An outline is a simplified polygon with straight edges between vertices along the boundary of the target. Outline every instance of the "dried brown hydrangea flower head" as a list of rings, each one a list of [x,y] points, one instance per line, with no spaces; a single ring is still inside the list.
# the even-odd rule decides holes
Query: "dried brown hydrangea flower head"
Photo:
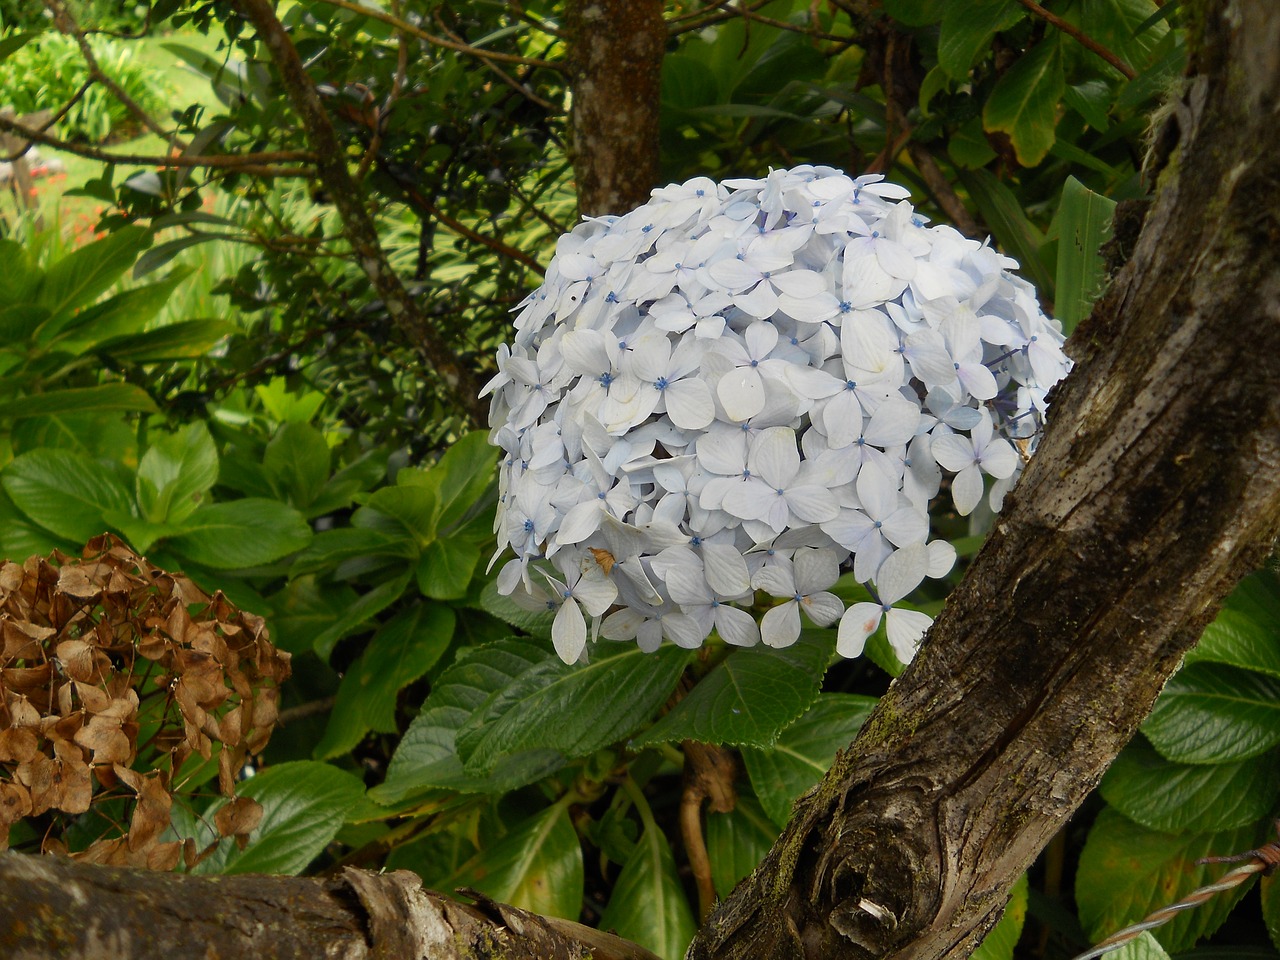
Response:
[[[111,535],[90,540],[79,560],[60,553],[0,564],[0,851],[8,846],[10,825],[26,818],[39,833],[43,850],[63,852],[93,862],[171,869],[184,859],[190,866],[202,856],[192,840],[161,842],[175,797],[206,792],[216,770],[217,791],[234,798],[236,776],[249,755],[263,750],[278,716],[279,684],[288,677],[290,655],[271,646],[262,618],[240,611],[220,593],[209,596],[186,577],[156,568]],[[238,798],[222,806],[214,820],[219,836],[244,839],[262,816],[254,800]],[[93,808],[106,830],[91,831],[88,845],[63,842],[63,832]]]

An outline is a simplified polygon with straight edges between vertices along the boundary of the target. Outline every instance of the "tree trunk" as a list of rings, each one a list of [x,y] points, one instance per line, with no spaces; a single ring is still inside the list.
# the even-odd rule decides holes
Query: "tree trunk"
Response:
[[[788,827],[758,870],[712,915],[690,955],[696,958],[965,957],[1000,916],[1011,885],[1093,788],[1237,580],[1265,558],[1280,528],[1280,23],[1280,7],[1267,0],[1216,3],[1204,22],[1186,95],[1175,107],[1177,146],[1133,257],[1069,344],[1078,364],[1056,400],[1043,442],[986,544],[917,656],[822,783],[800,801]]]
[[[690,951],[694,958],[964,957],[999,917],[1010,885],[1071,814],[1145,716],[1163,684],[1238,578],[1265,556],[1280,528],[1280,37],[1280,7],[1269,0],[1217,0],[1195,27],[1194,77],[1173,113],[1177,145],[1133,257],[1071,344],[1079,364],[1056,399],[1045,439],[985,546],[907,672],[895,683],[851,748],[818,787],[799,802],[791,822],[760,868],[711,917]],[[93,918],[94,943],[109,945],[156,933],[163,918],[148,895],[191,910],[214,890],[253,902],[262,884],[282,884],[272,903],[229,909],[176,930],[152,955],[194,955],[212,939],[244,938],[260,922],[311,956],[462,956],[406,946],[405,935],[464,914],[515,957],[563,956],[589,936],[550,920],[558,941],[533,941],[536,918],[492,904],[452,908],[420,893],[400,873],[381,878],[348,870],[342,881],[141,875],[10,856],[0,860],[0,945],[7,957],[96,956],[52,947],[45,915]],[[392,913],[367,892],[383,882],[404,887]],[[153,918],[132,928],[114,916]]]
[[[662,0],[571,0],[566,6],[566,26],[570,40],[570,63],[573,93],[571,119],[573,134],[573,156],[580,212],[584,215],[622,214],[646,202],[659,180],[659,108],[662,60],[667,40]]]

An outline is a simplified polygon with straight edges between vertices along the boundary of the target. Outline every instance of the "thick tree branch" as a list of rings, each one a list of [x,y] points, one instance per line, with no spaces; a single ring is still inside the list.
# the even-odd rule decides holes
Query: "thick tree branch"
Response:
[[[1133,257],[1072,342],[1079,365],[1063,387],[1042,445],[980,554],[909,669],[895,682],[853,745],[818,788],[800,801],[790,825],[762,865],[712,917],[692,951],[693,958],[962,958],[1002,912],[1009,887],[1076,808],[1148,712],[1157,694],[1236,581],[1266,556],[1280,530],[1280,61],[1280,9],[1267,0],[1222,0],[1210,6],[1187,100],[1176,107],[1180,157],[1169,166]]]
[[[317,171],[338,211],[355,258],[383,302],[391,318],[419,348],[424,358],[455,392],[458,408],[467,412],[475,423],[484,423],[488,407],[477,399],[479,387],[472,370],[458,364],[454,349],[440,338],[432,322],[420,309],[391,266],[379,240],[376,224],[366,207],[362,193],[349,171],[344,151],[318,93],[284,27],[274,13],[269,0],[234,0],[234,5],[253,23],[280,75],[281,81],[316,157]]]
[[[211,878],[94,866],[63,859],[4,853],[0,861],[0,954],[10,960],[104,960],[142,960],[205,955],[204,945],[213,945],[222,960],[257,960],[262,957],[349,960],[388,958],[423,960],[481,960],[516,957],[559,960],[659,960],[651,952],[622,939],[569,921],[547,918],[482,899],[471,907],[422,889],[419,877],[404,870],[383,875],[348,869],[330,880],[257,876]]]

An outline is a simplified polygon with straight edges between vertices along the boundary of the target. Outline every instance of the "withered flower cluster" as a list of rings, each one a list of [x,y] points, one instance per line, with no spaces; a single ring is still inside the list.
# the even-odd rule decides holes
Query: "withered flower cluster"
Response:
[[[271,646],[262,618],[242,612],[219,593],[209,596],[186,577],[156,568],[110,534],[90,540],[79,560],[60,553],[0,564],[0,851],[8,846],[10,826],[27,818],[42,836],[41,848],[92,862],[172,870],[181,860],[192,866],[204,853],[193,840],[163,840],[174,802],[207,791],[216,771],[217,790],[230,801],[220,806],[212,824],[219,836],[244,840],[262,816],[255,801],[235,797],[235,782],[248,757],[263,750],[278,716],[278,686],[290,673],[290,655]],[[104,827],[88,845],[65,843],[62,833],[93,808]]]

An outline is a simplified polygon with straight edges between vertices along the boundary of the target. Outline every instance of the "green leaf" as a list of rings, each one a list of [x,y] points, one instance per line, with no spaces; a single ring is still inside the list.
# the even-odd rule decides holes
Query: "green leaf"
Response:
[[[1110,86],[1102,79],[1091,79],[1078,84],[1067,86],[1063,92],[1064,103],[1081,115],[1092,128],[1099,132],[1105,132],[1110,126],[1108,114],[1112,104],[1112,95]]]
[[[697,929],[697,925],[679,876],[670,845],[664,834],[656,828],[645,828],[635,849],[617,877],[608,905],[601,917],[598,926],[642,946],[666,960],[681,960]]]
[[[909,26],[926,26],[937,22],[942,19],[948,5],[947,0],[884,0],[883,6],[884,12],[899,22]]]
[[[1258,755],[1280,744],[1280,679],[1218,664],[1205,663],[1186,666],[1170,679],[1141,730],[1166,759],[1184,763],[1225,763]]]
[[[0,419],[108,411],[159,412],[154,402],[146,392],[133,384],[117,382],[93,387],[58,389],[0,402]]]
[[[565,806],[558,803],[518,825],[490,848],[483,850],[446,884],[450,888],[464,886],[476,889],[492,898],[539,914],[576,920],[581,913],[584,890],[584,872],[581,846]]]
[[[81,544],[106,531],[105,513],[112,511],[132,512],[133,500],[128,490],[116,474],[94,460],[67,450],[47,449],[25,453],[11,461],[0,474],[0,481],[13,504],[37,524],[74,543]]]
[[[1074,177],[1068,177],[1064,186],[1058,211],[1059,237],[1056,282],[1055,314],[1063,324],[1065,332],[1070,333],[1078,322],[1089,315],[1104,278],[1104,268],[1100,248],[1110,238],[1115,202],[1088,189]]]
[[[949,140],[947,146],[948,155],[958,166],[968,169],[975,169],[983,167],[997,156],[987,139],[980,118],[975,116],[961,126]]]
[[[314,651],[314,638],[343,616],[359,596],[347,585],[326,584],[322,587],[313,576],[305,575],[291,580],[287,586],[271,597],[271,610],[269,622],[273,642],[278,646],[296,655]]]
[[[285,423],[267,445],[263,459],[264,466],[295,508],[304,511],[317,499],[329,476],[331,463],[330,449],[322,433],[308,423]]]
[[[196,510],[217,479],[219,462],[216,448],[204,422],[195,421],[171,435],[163,436],[152,444],[140,460],[135,485],[139,508],[145,518],[152,523],[182,522]]]
[[[69,321],[62,326],[60,334],[51,340],[61,349],[73,354],[79,354],[98,347],[110,339],[138,335],[170,300],[176,287],[189,276],[190,270],[174,270],[165,280],[126,290],[79,312]],[[52,342],[46,335],[43,342]]]
[[[761,805],[779,828],[788,821],[793,803],[824,776],[834,760],[837,751],[848,747],[876,704],[877,698],[839,693],[823,693],[802,717],[783,731],[774,745],[768,748],[743,747],[742,754],[745,766]]]
[[[950,3],[941,22],[937,53],[939,66],[952,78],[959,80],[967,78],[970,68],[981,51],[988,47],[995,33],[1006,30],[1024,18],[1027,10],[1014,0],[973,0],[967,3]]]
[[[1175,764],[1163,759],[1144,739],[1136,738],[1119,754],[1099,785],[1104,799],[1128,818],[1150,829],[1168,832],[1225,830],[1252,824],[1266,816],[1280,791],[1280,758],[1274,752],[1232,764],[1208,765]]]
[[[320,532],[314,536],[310,544],[292,563],[290,569],[291,576],[332,569],[344,561],[361,557],[392,557],[410,560],[417,555],[417,545],[405,535],[390,535],[378,530],[352,527],[345,527]]]
[[[191,359],[204,356],[222,340],[239,332],[240,328],[235,324],[220,320],[200,319],[168,324],[143,333],[112,338],[97,344],[96,352],[109,356],[118,361],[136,363]]]
[[[207,860],[199,864],[194,872],[205,874],[219,873],[226,874],[253,873],[295,875],[300,873],[323,851],[341,827],[348,812],[358,804],[364,793],[364,786],[358,778],[329,764],[310,761],[294,761],[273,766],[238,785],[236,794],[259,801],[263,808],[263,819],[250,835],[248,844],[243,851],[237,849],[233,839],[224,840],[219,850]]]
[[[30,31],[14,33],[0,39],[0,64],[28,43],[40,35],[41,31]]]
[[[1279,621],[1237,605],[1234,596],[1214,621],[1207,627],[1198,644],[1186,657],[1187,664],[1207,662],[1220,663],[1242,668],[1280,678],[1280,632],[1274,624],[1280,625]]]
[[[553,610],[533,611],[527,610],[517,604],[509,597],[498,594],[496,582],[488,582],[482,589],[479,599],[479,609],[534,637],[545,640],[551,640],[551,632],[555,614]]]
[[[1126,945],[1108,954],[1109,960],[1170,960],[1169,955],[1149,931],[1144,931],[1138,938]]]
[[[1269,936],[1276,949],[1280,951],[1280,877],[1273,875],[1262,879],[1260,886],[1263,918],[1266,924]]]
[[[782,730],[807,710],[817,698],[824,674],[833,652],[833,631],[803,631],[797,643],[784,649],[756,648],[734,650],[696,685],[692,691],[650,729],[635,740],[635,748],[655,743],[691,739],[703,742],[751,746],[772,746]]]
[[[345,673],[323,738],[314,751],[315,759],[326,759],[349,751],[370,731],[392,733],[396,731],[395,718],[397,695],[402,688],[426,674],[449,648],[455,625],[455,614],[451,607],[436,604],[420,603],[403,611],[379,629],[360,658]]]
[[[1063,95],[1065,80],[1060,43],[1056,32],[1023,54],[999,80],[987,100],[983,112],[984,127],[989,131],[1005,132],[1009,136],[1019,163],[1025,167],[1034,167],[1042,161],[1053,145],[1057,120],[1057,106]]]
[[[383,487],[368,495],[362,508],[354,513],[351,520],[353,526],[382,530],[389,533],[401,530],[414,539],[420,546],[424,546],[436,538],[436,520],[439,514],[439,501],[435,491],[424,486],[399,483],[395,486]]]
[[[1040,260],[1039,251],[1044,242],[1044,235],[1027,217],[1014,192],[986,169],[959,170],[960,178],[986,222],[1003,248],[1020,262],[1020,269],[1036,287],[1042,297],[1053,300],[1055,280]]]
[[[1223,874],[1222,866],[1197,864],[1198,859],[1212,855],[1229,855],[1255,848],[1265,832],[1260,824],[1223,832],[1170,834],[1152,831],[1131,822],[1109,807],[1103,809],[1094,824],[1080,858],[1076,881],[1076,896],[1080,919],[1091,941],[1096,942],[1123,926],[1139,921],[1152,912],[1173,902]],[[1194,910],[1178,913],[1171,922],[1152,931],[1161,945],[1170,953],[1186,950],[1219,928],[1249,887],[1248,882],[1232,890],[1218,894]]]
[[[563,764],[563,757],[556,751],[540,747],[526,753],[503,758],[487,777],[467,776],[456,751],[456,733],[494,694],[509,687],[528,668],[555,656],[550,650],[514,638],[476,648],[440,675],[420,713],[409,726],[389,764],[385,782],[370,793],[375,800],[392,805],[410,794],[435,786],[471,793],[486,792],[501,793],[534,781]]]
[[[381,583],[359,596],[357,600],[349,605],[340,618],[315,637],[313,642],[316,653],[322,660],[327,661],[335,645],[343,638],[354,633],[397,600],[403,595],[410,579],[410,571],[405,571],[393,579]]]
[[[475,544],[460,538],[433,540],[423,552],[416,569],[417,584],[424,596],[440,600],[459,599],[466,596],[473,573],[480,560],[480,549]]]
[[[1010,899],[1001,918],[970,956],[978,960],[1012,960],[1015,947],[1020,937],[1026,916],[1029,893],[1029,885],[1025,872],[1015,883],[1010,892]]]
[[[261,498],[245,498],[238,500],[201,506],[183,522],[183,533],[169,541],[168,547],[200,565],[216,569],[234,569],[263,565],[305,548],[311,540],[312,533],[304,518],[290,507],[277,501]]]
[[[56,548],[72,552],[81,542],[73,542],[60,538],[36,525],[14,505],[7,495],[0,488],[0,560],[10,560],[21,563],[30,556],[46,555]]]
[[[41,333],[45,342],[73,317],[73,310],[87,305],[111,288],[131,266],[149,241],[147,230],[136,226],[126,226],[99,240],[86,244],[52,265],[47,271],[37,293],[37,303],[50,309],[51,317]]]
[[[713,882],[718,897],[726,898],[736,885],[753,871],[771,848],[779,833],[779,829],[765,813],[757,800],[748,793],[741,792],[733,810],[727,813],[709,812],[706,819],[706,840]]]
[[[50,315],[48,309],[39,305],[19,302],[10,302],[0,307],[0,345],[17,353],[20,346],[24,347],[35,331]]]
[[[489,443],[487,431],[472,431],[450,446],[441,459],[427,472],[427,483],[436,490],[439,512],[435,521],[436,529],[447,530],[463,519],[469,510],[496,480],[497,450]]]
[[[499,690],[458,729],[456,744],[466,773],[475,776],[490,774],[504,757],[541,748],[554,750],[569,758],[582,757],[624,739],[654,715],[670,695],[693,654],[677,647],[667,647],[648,655],[632,644],[616,645],[612,655],[602,655],[611,645],[597,644],[590,663],[567,665],[554,655],[532,665]]]
[[[1156,47],[1169,31],[1168,24],[1158,20],[1147,23],[1160,8],[1151,0],[1080,0],[1079,4],[1066,8],[1063,18],[1082,28],[1089,36],[1114,53],[1133,70],[1141,72],[1148,63]],[[1102,60],[1095,58],[1093,65],[1116,77],[1121,75]]]

